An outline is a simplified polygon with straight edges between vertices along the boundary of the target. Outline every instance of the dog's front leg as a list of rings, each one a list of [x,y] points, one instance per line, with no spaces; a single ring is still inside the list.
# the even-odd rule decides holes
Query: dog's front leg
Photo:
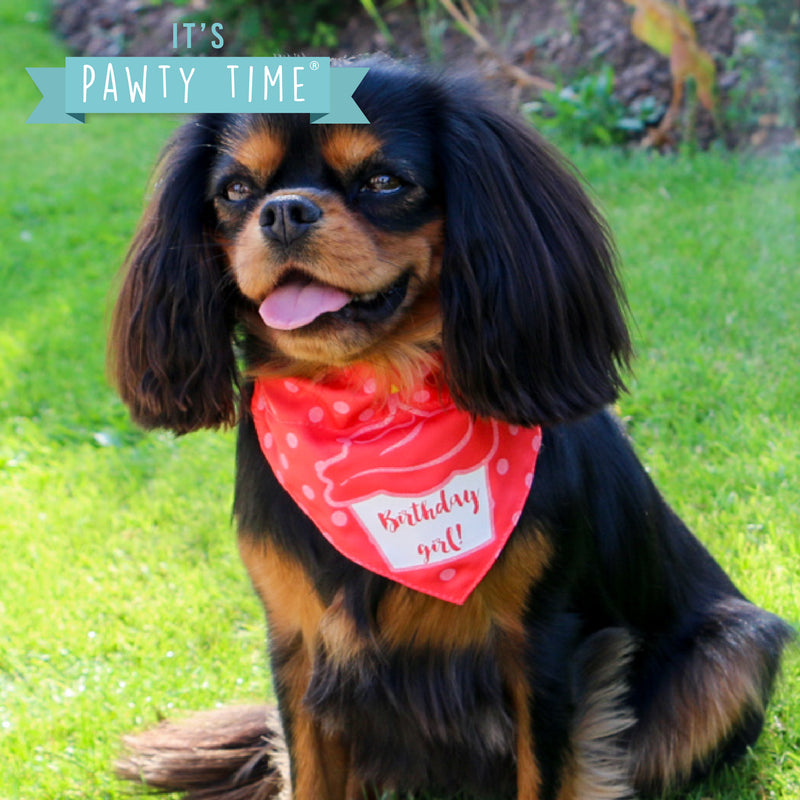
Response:
[[[240,534],[239,546],[243,561],[264,606],[267,618],[273,678],[290,758],[290,775],[284,775],[284,781],[291,780],[292,800],[345,800],[348,791],[349,751],[341,735],[326,733],[311,714],[304,700],[312,676],[313,662],[312,651],[326,609],[300,565],[280,550],[262,538]]]
[[[311,667],[306,648],[302,646],[293,648],[290,653],[280,652],[280,647],[273,643],[272,652],[273,673],[286,738],[289,750],[293,800],[349,800],[349,749],[340,735],[326,733],[310,713],[303,700],[311,676]]]
[[[510,668],[509,682],[515,727],[517,774],[517,800],[535,800],[540,796],[541,776],[535,754],[532,733],[531,706],[531,697],[527,680],[523,669],[515,664]]]

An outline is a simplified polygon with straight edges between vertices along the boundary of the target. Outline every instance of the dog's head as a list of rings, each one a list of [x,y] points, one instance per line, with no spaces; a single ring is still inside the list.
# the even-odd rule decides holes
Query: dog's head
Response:
[[[138,422],[182,432],[234,422],[240,375],[234,341],[244,341],[244,368],[250,374],[314,374],[365,361],[390,383],[401,384],[442,354],[445,378],[456,401],[469,412],[527,425],[575,419],[615,399],[630,349],[612,245],[604,225],[570,169],[525,123],[497,110],[472,81],[439,77],[384,62],[374,63],[354,96],[370,125],[311,125],[304,115],[204,115],[182,126],[164,152],[153,196],[127,258],[124,281],[115,312],[110,348],[113,376]]]

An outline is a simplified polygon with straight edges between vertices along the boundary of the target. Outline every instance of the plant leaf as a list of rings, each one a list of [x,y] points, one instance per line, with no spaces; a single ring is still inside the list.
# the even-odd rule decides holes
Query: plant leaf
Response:
[[[696,81],[697,98],[706,109],[711,110],[715,107],[714,89],[716,74],[715,65],[710,55],[698,45],[696,39],[685,39],[681,37],[677,37],[670,55],[670,65],[674,80],[682,82],[691,77]]]
[[[697,87],[697,96],[702,105],[711,110],[715,104],[714,91],[716,72],[713,60],[706,50],[699,46],[695,29],[689,16],[681,9],[666,0],[624,0],[635,8],[630,28],[635,36],[659,52],[670,57],[670,64],[674,85],[681,88],[689,76],[695,80]]]

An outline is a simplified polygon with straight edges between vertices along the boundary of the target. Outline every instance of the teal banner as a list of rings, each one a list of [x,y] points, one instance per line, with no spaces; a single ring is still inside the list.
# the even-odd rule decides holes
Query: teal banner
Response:
[[[331,66],[329,58],[312,57],[212,58],[178,57],[93,57],[89,58],[66,58],[64,68],[29,68],[28,72],[44,96],[27,123],[83,123],[85,114],[204,113],[309,113],[314,123],[368,124],[368,120],[352,98],[353,93],[367,72],[367,68]]]

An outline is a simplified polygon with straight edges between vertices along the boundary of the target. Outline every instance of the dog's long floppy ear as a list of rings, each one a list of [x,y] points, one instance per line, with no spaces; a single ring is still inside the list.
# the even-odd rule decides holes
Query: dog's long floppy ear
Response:
[[[630,356],[630,342],[624,317],[625,303],[615,269],[615,251],[605,225],[564,160],[526,125],[464,94],[461,106],[446,105],[439,134],[439,162],[445,193],[445,244],[441,280],[444,355],[450,388],[457,402],[471,412],[524,425],[555,423],[575,419],[613,401],[623,387],[621,374]]]
[[[237,369],[232,343],[233,314],[230,301],[231,283],[225,276],[223,255],[210,236],[214,223],[206,200],[208,176],[222,122],[219,116],[205,115],[181,127],[163,152],[154,194],[131,245],[123,270],[124,276],[112,320],[109,348],[109,371],[123,400],[129,405],[133,418],[146,428],[163,427],[181,434],[201,428],[232,424],[236,417]]]

